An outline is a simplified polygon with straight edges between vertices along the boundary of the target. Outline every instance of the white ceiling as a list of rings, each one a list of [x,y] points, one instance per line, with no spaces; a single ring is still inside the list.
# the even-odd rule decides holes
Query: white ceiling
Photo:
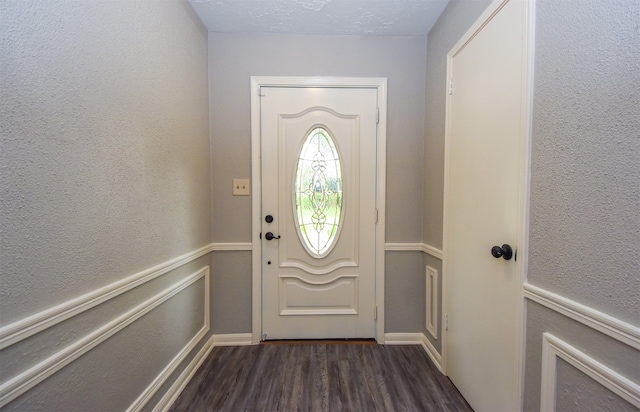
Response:
[[[449,0],[188,0],[209,31],[216,32],[288,33],[293,34],[358,35],[371,35],[406,36],[427,34],[446,6]]]

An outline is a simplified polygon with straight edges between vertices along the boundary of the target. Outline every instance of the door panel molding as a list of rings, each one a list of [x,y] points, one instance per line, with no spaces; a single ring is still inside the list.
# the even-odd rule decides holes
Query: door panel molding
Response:
[[[377,132],[376,179],[376,207],[378,212],[376,228],[375,253],[375,303],[378,315],[375,321],[375,338],[380,343],[384,343],[384,258],[385,242],[386,152],[387,94],[387,78],[319,77],[306,77],[252,76],[250,80],[251,90],[251,132],[252,176],[252,343],[257,344],[261,341],[262,325],[262,255],[260,234],[262,214],[261,205],[262,194],[261,179],[261,139],[260,96],[262,87],[298,87],[355,88],[373,88],[377,89],[379,116]]]

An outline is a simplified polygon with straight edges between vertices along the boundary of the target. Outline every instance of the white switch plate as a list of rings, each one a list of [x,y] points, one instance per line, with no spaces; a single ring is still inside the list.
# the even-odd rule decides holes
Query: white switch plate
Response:
[[[248,196],[250,193],[249,179],[233,179],[233,195],[236,196]]]

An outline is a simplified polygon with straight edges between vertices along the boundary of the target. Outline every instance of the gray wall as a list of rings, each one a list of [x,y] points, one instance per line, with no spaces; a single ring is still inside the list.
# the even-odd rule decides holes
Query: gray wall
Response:
[[[640,89],[640,37],[637,23],[640,19],[640,3],[635,0],[615,1],[538,1],[536,8],[536,37],[533,121],[530,238],[530,256],[528,282],[637,326],[640,319],[640,144]],[[428,36],[426,96],[425,195],[424,242],[438,247],[441,243],[446,54],[490,2],[452,1]],[[524,410],[539,410],[542,333],[549,332],[636,382],[640,381],[640,353],[629,346],[534,302],[527,302]],[[563,363],[559,365],[558,404],[586,411],[613,405],[625,407],[626,403],[605,390],[584,392],[595,384],[592,379]]]
[[[634,325],[640,325],[640,116],[640,36],[637,28],[640,17],[640,1],[550,1],[538,0],[536,10],[535,84],[533,116],[529,282]],[[527,317],[527,340],[525,410],[538,410],[540,381],[539,368],[541,353],[540,334],[549,329],[559,338],[574,343],[589,355],[640,383],[640,353],[595,332],[581,334],[568,327],[558,327],[558,316],[530,302]],[[606,400],[606,393],[599,391],[575,400],[580,410],[594,410]],[[585,385],[579,381],[569,383],[575,392]]]
[[[0,2],[0,94],[0,314],[2,327],[211,243],[211,206],[208,109],[207,34],[188,4],[180,1],[149,1],[121,2],[105,1],[61,2],[10,0]],[[125,410],[203,324],[203,283],[202,279],[8,405],[8,410]],[[0,358],[3,382],[73,343],[162,290],[210,263],[208,255],[2,351]]]
[[[422,235],[422,176],[421,167],[424,137],[424,82],[426,45],[424,37],[315,36],[263,34],[233,34],[209,33],[212,147],[213,211],[213,237],[216,242],[251,242],[251,197],[234,197],[231,193],[232,178],[246,178],[251,176],[250,127],[250,76],[331,76],[388,77],[387,182],[387,242],[420,242]],[[244,315],[251,306],[251,296],[247,291],[229,302],[228,313],[235,317],[214,320],[216,334],[251,330],[250,319]],[[244,264],[240,268],[216,265],[216,283],[225,287],[221,294],[228,296],[231,290],[240,290],[240,285],[250,285],[250,265]],[[387,301],[386,314],[392,318],[405,310],[403,301]],[[406,282],[410,280],[399,269],[388,275],[388,282]],[[422,309],[409,324],[419,324],[425,313]],[[250,259],[250,254],[245,253],[246,259]]]
[[[638,29],[640,18],[640,1],[584,1],[562,2],[541,0],[537,5],[535,82],[531,195],[531,230],[529,282],[577,301],[636,325],[640,324],[640,36]]]

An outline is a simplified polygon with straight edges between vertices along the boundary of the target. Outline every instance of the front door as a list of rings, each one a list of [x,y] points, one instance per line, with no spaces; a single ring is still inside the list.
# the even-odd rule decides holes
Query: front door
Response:
[[[448,97],[444,239],[447,329],[445,351],[446,372],[475,411],[512,411],[520,409],[522,340],[522,326],[523,238],[527,147],[528,137],[528,89],[527,2],[519,0],[495,2],[494,6],[458,44],[450,53],[449,72],[452,83]]]
[[[260,88],[262,220],[261,246],[262,250],[262,339],[372,338],[375,332],[374,312],[375,306],[376,168],[377,90],[372,88],[286,87],[264,87]]]

